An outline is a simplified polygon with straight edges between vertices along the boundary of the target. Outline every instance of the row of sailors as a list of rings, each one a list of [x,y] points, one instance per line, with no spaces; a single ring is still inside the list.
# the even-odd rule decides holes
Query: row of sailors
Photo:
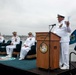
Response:
[[[35,44],[35,40],[36,41],[34,36],[33,35],[31,31],[30,33],[29,31],[28,36],[23,45],[21,48],[20,52],[20,56],[19,60],[23,60],[29,51],[30,49],[31,51],[31,46]],[[6,45],[6,50],[7,56],[5,57],[12,57],[13,49],[15,49],[17,44],[21,43],[20,42],[20,38],[21,37],[17,36],[17,32],[14,32],[12,33],[13,35],[11,39],[11,44],[7,46]],[[0,33],[0,43],[2,43],[4,39],[4,38]]]

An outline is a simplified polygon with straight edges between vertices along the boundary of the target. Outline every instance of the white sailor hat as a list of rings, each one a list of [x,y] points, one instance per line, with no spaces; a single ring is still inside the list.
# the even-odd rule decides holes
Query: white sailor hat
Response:
[[[29,32],[28,35],[32,35],[32,32]]]
[[[66,17],[66,13],[62,11],[63,12],[58,13],[57,16],[58,17],[66,18],[64,17]]]
[[[15,31],[13,32],[11,33],[13,34],[17,34],[17,32]]]
[[[60,14],[57,14],[57,17],[61,17],[64,18],[66,17]]]

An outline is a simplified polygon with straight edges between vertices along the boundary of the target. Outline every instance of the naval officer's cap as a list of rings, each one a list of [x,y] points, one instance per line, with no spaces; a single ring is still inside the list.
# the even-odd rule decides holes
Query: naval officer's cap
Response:
[[[65,16],[61,14],[57,14],[57,17],[65,18]]]
[[[29,32],[28,35],[32,35],[32,32]]]
[[[17,32],[15,31],[13,32],[11,33],[13,34],[17,34]]]
[[[57,17],[65,18],[67,14],[66,13],[65,11],[59,11],[57,15]]]

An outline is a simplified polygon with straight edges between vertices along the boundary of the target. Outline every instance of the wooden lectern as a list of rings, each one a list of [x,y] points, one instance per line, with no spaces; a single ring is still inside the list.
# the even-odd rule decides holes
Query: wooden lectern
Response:
[[[37,48],[37,59],[36,63],[38,68],[50,69],[48,68],[52,69],[56,69],[59,68],[59,62],[60,48],[60,37],[55,34],[51,32],[50,33],[48,32],[36,32]]]

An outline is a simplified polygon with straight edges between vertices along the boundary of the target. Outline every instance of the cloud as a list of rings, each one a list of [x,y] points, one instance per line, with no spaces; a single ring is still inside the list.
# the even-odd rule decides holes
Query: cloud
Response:
[[[60,12],[64,12],[65,11],[69,17],[69,15],[71,16],[70,20],[72,25],[75,25],[75,14],[76,10],[75,12],[76,7],[75,0],[70,1],[68,0],[51,0],[53,1],[49,0],[0,0],[0,32],[2,32],[4,34],[9,34],[13,33],[11,32],[15,30],[21,35],[24,35],[28,33],[30,31],[32,31],[34,33],[40,31],[47,31],[49,30],[48,26],[49,28],[49,24],[52,24],[57,22],[57,18],[56,18],[58,13]],[[75,27],[76,26],[73,26],[73,30]]]

